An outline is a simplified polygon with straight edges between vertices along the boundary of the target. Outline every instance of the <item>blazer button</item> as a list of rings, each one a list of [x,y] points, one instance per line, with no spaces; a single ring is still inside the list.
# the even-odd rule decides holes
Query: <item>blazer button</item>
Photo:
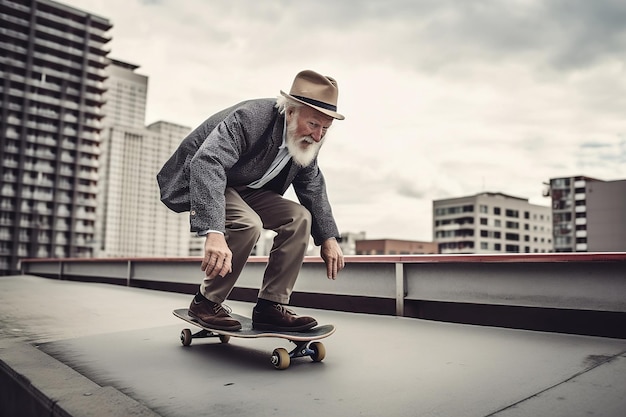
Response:
[[[195,210],[191,210],[190,214],[193,216],[197,215],[196,214],[196,211]]]

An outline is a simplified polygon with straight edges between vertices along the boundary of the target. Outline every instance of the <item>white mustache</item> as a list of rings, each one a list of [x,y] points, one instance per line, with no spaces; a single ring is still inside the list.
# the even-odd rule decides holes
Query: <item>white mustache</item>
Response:
[[[287,145],[289,152],[296,163],[301,166],[308,166],[315,158],[323,143],[324,139],[318,142],[313,139],[310,135],[288,140]],[[306,143],[306,147],[300,145]]]
[[[310,136],[304,136],[306,137],[302,137],[298,140],[301,142],[308,142],[306,143],[312,144],[316,143],[314,139]]]

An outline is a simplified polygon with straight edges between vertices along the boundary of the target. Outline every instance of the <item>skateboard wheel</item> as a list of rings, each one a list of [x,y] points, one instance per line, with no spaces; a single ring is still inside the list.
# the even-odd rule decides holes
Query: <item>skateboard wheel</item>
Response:
[[[181,331],[180,338],[181,342],[183,346],[188,346],[191,344],[192,340],[192,334],[190,329],[184,329]]]
[[[310,344],[310,348],[313,352],[314,353],[310,355],[311,359],[315,362],[320,362],[325,358],[326,352],[325,346],[320,342],[314,342]]]
[[[290,357],[288,351],[283,348],[278,348],[273,351],[271,361],[274,367],[279,370],[283,370],[288,368],[290,364]]]
[[[226,335],[221,335],[219,336],[220,342],[224,344],[229,343],[230,339],[230,336]]]

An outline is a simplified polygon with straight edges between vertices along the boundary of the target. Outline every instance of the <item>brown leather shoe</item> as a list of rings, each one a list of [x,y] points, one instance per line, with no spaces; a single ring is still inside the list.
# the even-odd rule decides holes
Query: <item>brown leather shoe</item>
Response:
[[[214,328],[219,330],[236,331],[241,329],[241,323],[230,316],[230,309],[225,308],[223,305],[215,303],[205,298],[200,301],[196,300],[200,297],[194,297],[189,308],[189,315],[199,321],[207,327]]]
[[[274,304],[260,309],[257,305],[253,310],[253,328],[260,330],[287,331],[305,331],[317,326],[317,322],[313,317],[305,316],[297,316],[295,312],[279,304]]]

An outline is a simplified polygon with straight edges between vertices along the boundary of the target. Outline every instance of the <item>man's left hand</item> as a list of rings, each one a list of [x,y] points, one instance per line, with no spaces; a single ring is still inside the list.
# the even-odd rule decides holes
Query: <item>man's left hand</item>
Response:
[[[335,238],[330,238],[323,242],[321,246],[320,254],[326,265],[327,271],[327,277],[330,279],[335,280],[340,270],[345,266],[343,253],[338,243]]]

